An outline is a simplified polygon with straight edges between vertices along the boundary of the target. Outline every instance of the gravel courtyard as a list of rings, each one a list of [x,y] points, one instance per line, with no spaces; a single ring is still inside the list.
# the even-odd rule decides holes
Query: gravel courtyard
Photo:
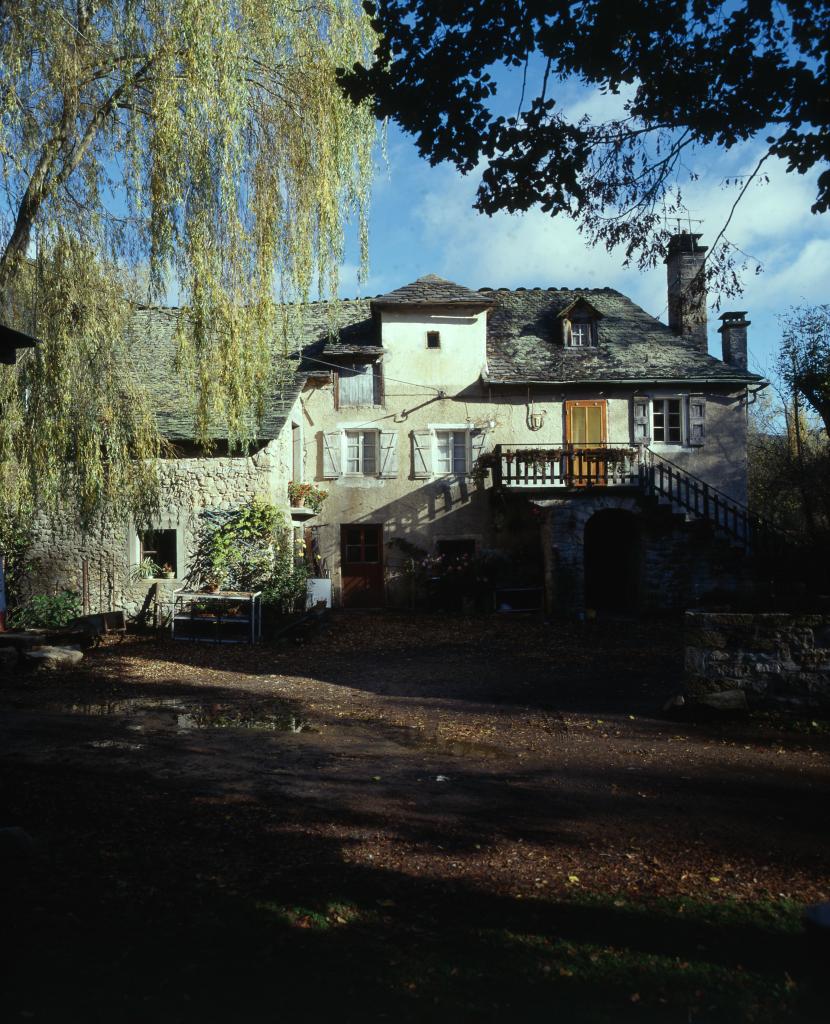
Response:
[[[552,624],[504,616],[477,618],[336,613],[304,643],[214,648],[139,637],[91,650],[79,671],[11,680],[2,686],[2,824],[25,829],[35,846],[3,848],[10,932],[16,938],[9,999],[18,1020],[256,1021],[300,1013],[307,1019],[488,1021],[549,1019],[607,1021],[817,1020],[822,982],[798,923],[803,903],[830,898],[827,801],[830,731],[824,721],[765,715],[707,722],[668,717],[659,709],[682,685],[682,632],[676,621]]]

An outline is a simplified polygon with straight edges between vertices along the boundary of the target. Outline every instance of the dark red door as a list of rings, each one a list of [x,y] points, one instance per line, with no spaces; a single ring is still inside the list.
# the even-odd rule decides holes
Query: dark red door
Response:
[[[383,552],[382,544],[383,534],[383,525],[364,524],[360,525],[345,525],[341,527],[341,573],[343,606],[349,608],[381,607],[384,603]]]

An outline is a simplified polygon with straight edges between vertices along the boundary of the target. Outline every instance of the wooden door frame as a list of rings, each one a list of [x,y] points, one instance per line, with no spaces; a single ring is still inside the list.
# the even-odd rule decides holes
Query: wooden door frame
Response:
[[[607,464],[605,460],[573,455],[572,426],[572,411],[577,408],[601,408],[601,438],[599,442],[585,442],[585,448],[596,447],[602,448],[608,445],[607,422],[607,399],[596,399],[594,400],[565,400],[565,447],[567,452],[566,473],[571,479],[569,485],[578,487],[597,486],[605,486],[607,479]]]
[[[358,566],[363,565],[371,567],[377,574],[377,588],[378,604],[368,607],[381,607],[385,605],[386,595],[384,561],[384,523],[368,523],[340,523],[340,562],[341,584],[341,602],[345,607],[345,578],[348,578],[345,570],[348,565]],[[358,562],[348,561],[346,557],[347,541],[347,531],[354,529],[365,531],[370,529],[377,532],[377,544],[378,558],[376,562]],[[365,533],[361,542],[361,549],[365,552]]]

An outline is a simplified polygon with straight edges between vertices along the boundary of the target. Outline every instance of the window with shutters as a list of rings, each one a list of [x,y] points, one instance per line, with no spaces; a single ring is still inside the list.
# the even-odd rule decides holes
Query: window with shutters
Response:
[[[382,405],[382,383],[381,368],[379,362],[342,366],[338,371],[336,404],[338,408]]]
[[[322,475],[326,480],[342,477],[366,477],[377,476],[394,479],[398,474],[397,432],[375,429],[364,429],[360,426],[345,424],[342,430],[322,434]]]
[[[706,399],[704,394],[661,398],[634,397],[633,402],[633,435],[635,443],[650,443],[702,447],[705,442]]]
[[[486,436],[485,430],[461,424],[441,424],[412,432],[412,477],[417,478],[427,478],[435,476],[462,475],[470,474],[484,447]]]

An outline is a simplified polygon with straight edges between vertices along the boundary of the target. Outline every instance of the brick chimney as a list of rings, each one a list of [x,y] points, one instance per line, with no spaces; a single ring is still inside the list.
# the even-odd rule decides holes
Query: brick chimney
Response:
[[[668,293],[668,322],[671,329],[679,336],[689,338],[701,352],[706,353],[708,349],[707,336],[707,296],[703,269],[705,254],[708,247],[699,245],[700,234],[681,232],[670,237],[666,260]]]
[[[747,329],[751,322],[746,320],[746,311],[738,311],[723,313],[719,319],[723,322],[719,330],[722,342],[722,356],[723,362],[740,369],[747,370],[748,363]]]

